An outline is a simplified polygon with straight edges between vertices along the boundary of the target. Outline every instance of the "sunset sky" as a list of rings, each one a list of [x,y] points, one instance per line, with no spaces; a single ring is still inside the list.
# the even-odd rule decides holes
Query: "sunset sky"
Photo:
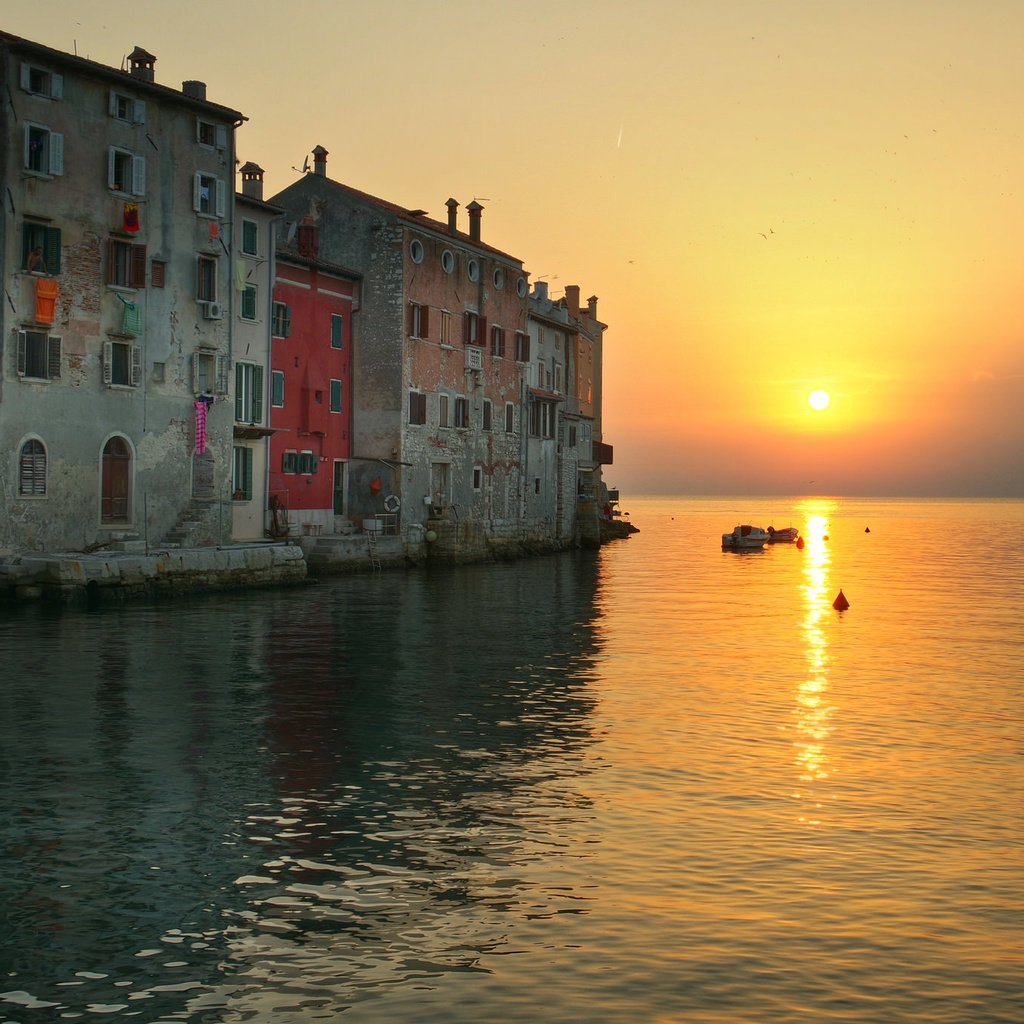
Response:
[[[604,435],[616,452],[605,481],[629,493],[1024,496],[1024,64],[1023,0],[772,0],[558,0],[493,3],[488,0],[302,0],[138,5],[131,10],[80,0],[6,6],[0,28],[117,67],[136,44],[156,55],[156,81],[178,89],[186,78],[206,81],[209,99],[242,111],[249,119],[238,134],[238,157],[265,167],[268,197],[292,181],[316,144],[328,148],[330,177],[443,220],[447,197],[483,203],[482,239],[516,256],[558,296],[567,283],[597,297],[606,324]],[[817,388],[830,393],[828,408],[813,410],[806,397]]]

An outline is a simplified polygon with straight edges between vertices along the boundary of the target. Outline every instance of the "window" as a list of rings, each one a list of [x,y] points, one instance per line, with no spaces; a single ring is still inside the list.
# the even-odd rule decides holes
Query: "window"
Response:
[[[151,274],[150,283],[153,288],[164,288],[166,277],[166,261],[154,259],[151,262]]]
[[[449,427],[449,397],[443,393],[438,396],[438,426],[444,428]]]
[[[245,446],[234,446],[233,451],[233,464],[232,481],[233,501],[251,501],[253,496],[253,449]]]
[[[467,311],[464,316],[464,343],[474,345],[483,345],[486,328],[486,320],[475,312],[471,311]]]
[[[517,295],[521,298],[525,298],[527,294],[527,283],[523,277],[518,278],[516,287],[517,291]]]
[[[282,462],[282,472],[286,474],[298,473],[298,452],[294,450],[287,450],[283,453]]]
[[[482,429],[489,432],[492,428],[492,403],[490,399],[484,399],[482,406]]]
[[[410,303],[409,308],[409,335],[413,338],[425,338],[429,337],[429,307],[416,303]]]
[[[258,255],[258,226],[257,222],[249,220],[243,220],[242,225],[242,253],[249,255]]]
[[[548,438],[554,437],[554,418],[555,408],[553,403],[546,401],[536,400],[531,403],[530,410],[530,434],[534,436]]]
[[[216,124],[197,118],[196,127],[196,141],[202,145],[220,149],[227,148],[227,127],[222,124]]]
[[[331,379],[330,384],[330,411],[333,413],[342,413],[342,380]]]
[[[331,319],[331,347],[335,349],[340,349],[343,347],[344,333],[344,316],[341,314],[332,314]]]
[[[414,391],[409,391],[409,424],[426,424],[426,394]]]
[[[441,255],[441,265],[444,272],[448,274],[452,273],[455,268],[455,257],[451,250],[445,249]]]
[[[505,406],[505,429],[506,433],[514,433],[514,404],[508,401]]]
[[[469,408],[468,399],[464,397],[456,397],[454,404],[454,426],[457,428],[469,428]]]
[[[217,302],[217,271],[218,261],[216,257],[200,255],[197,261],[197,290],[196,294],[198,301]]]
[[[273,370],[271,376],[271,404],[275,407],[283,407],[285,403],[285,376],[283,371]]]
[[[412,261],[417,264],[422,263],[424,256],[424,248],[422,242],[417,239],[412,239],[409,250]]]
[[[241,318],[250,321],[256,321],[258,304],[257,297],[257,288],[248,284],[243,290],[241,294],[240,313]]]
[[[494,270],[492,278],[495,288],[500,290],[503,289],[505,281],[505,274],[503,269],[499,267]]]
[[[38,124],[26,123],[24,133],[24,166],[27,170],[46,175],[63,175],[63,135]]]
[[[108,174],[107,185],[112,191],[137,196],[145,196],[145,158],[134,154],[130,151],[111,146],[108,152]]]
[[[297,460],[297,472],[308,475],[312,475],[317,473],[319,460],[315,453],[309,450],[305,450],[298,453]]]
[[[475,259],[470,259],[467,264],[467,272],[469,279],[473,282],[478,282],[480,278],[480,267],[479,262]]]
[[[142,372],[142,351],[140,346],[118,341],[108,341],[103,343],[103,383],[109,386],[128,387],[138,387],[141,382]]]
[[[258,364],[238,362],[236,366],[235,395],[235,421],[241,423],[255,424],[262,423],[263,413],[263,367]]]
[[[146,246],[134,244],[116,239],[108,239],[108,257],[106,283],[111,286],[127,288],[144,288],[146,269]]]
[[[515,334],[515,360],[521,362],[529,362],[530,358],[530,338],[525,332],[517,331]]]
[[[193,185],[193,209],[201,215],[213,217],[223,217],[225,210],[226,190],[224,181],[206,173],[201,172],[194,174]]]
[[[19,496],[41,497],[46,495],[46,464],[47,460],[45,446],[37,439],[30,439],[23,444],[19,456]]]
[[[290,336],[290,325],[291,321],[290,308],[288,305],[282,302],[273,302],[272,327],[272,335],[275,337],[286,338]]]
[[[60,379],[61,373],[61,339],[38,331],[19,331],[18,338],[17,369],[19,377],[40,380]]]
[[[29,93],[54,99],[62,98],[63,79],[61,75],[37,66],[22,64],[20,70],[20,80],[21,88]]]
[[[563,369],[562,364],[556,363],[554,366],[554,392],[561,394],[563,389]]]
[[[228,359],[224,354],[200,349],[193,353],[193,391],[195,395],[227,394],[228,388]]]
[[[483,475],[481,466],[474,466],[473,468],[472,485],[474,490],[480,490],[482,485],[482,479]]]
[[[137,124],[145,122],[145,102],[126,95],[111,89],[109,96],[109,115],[119,120]]]
[[[55,275],[60,273],[61,253],[61,230],[41,224],[25,221],[23,227],[23,257],[22,268],[28,272]]]
[[[452,317],[450,311],[444,310],[440,312],[440,341],[442,345],[451,345],[451,321]]]
[[[504,357],[505,353],[505,332],[503,328],[496,325],[491,327],[491,352],[493,356],[500,357]]]
[[[568,428],[568,445],[571,449],[577,447],[577,427],[571,424]]]

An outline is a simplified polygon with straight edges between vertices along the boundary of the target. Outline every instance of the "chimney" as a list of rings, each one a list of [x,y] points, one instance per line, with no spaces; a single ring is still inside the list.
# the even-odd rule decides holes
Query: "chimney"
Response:
[[[263,201],[264,169],[255,163],[250,161],[242,165],[240,171],[242,179],[242,194],[250,198]]]
[[[588,298],[588,315],[593,321],[597,321],[597,310],[598,296],[592,296]]]
[[[130,65],[130,76],[150,83],[155,81],[154,65],[156,58],[137,45],[128,58]]]
[[[467,205],[467,209],[469,216],[469,233],[472,240],[479,242],[481,239],[481,213],[483,209],[482,205],[474,199],[471,203]]]
[[[580,289],[578,285],[567,285],[565,288],[565,298],[569,314],[575,318],[578,318],[580,314]]]
[[[198,80],[190,80],[182,82],[182,91],[184,95],[190,98],[206,102],[207,97],[207,91],[206,83]]]
[[[326,171],[328,151],[322,146],[318,145],[313,149],[314,163],[314,173],[322,177],[326,177]]]
[[[457,231],[457,211],[460,204],[453,198],[449,198],[446,203],[448,210],[448,231],[454,235]]]
[[[534,298],[541,301],[548,302],[548,282],[539,280],[534,282]]]

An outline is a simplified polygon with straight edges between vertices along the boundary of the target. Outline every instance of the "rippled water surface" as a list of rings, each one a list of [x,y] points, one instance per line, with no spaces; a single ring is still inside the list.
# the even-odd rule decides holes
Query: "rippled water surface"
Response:
[[[0,611],[0,1022],[136,1018],[144,1021],[689,1022],[1019,1022],[1024,1019],[1024,741],[1022,737],[1024,505],[1017,503],[642,499],[626,506],[642,532],[601,550],[492,566],[352,577],[303,589],[62,614],[27,607]],[[719,535],[746,521],[801,528],[807,545],[722,553]],[[851,604],[842,614],[831,605],[841,587]]]

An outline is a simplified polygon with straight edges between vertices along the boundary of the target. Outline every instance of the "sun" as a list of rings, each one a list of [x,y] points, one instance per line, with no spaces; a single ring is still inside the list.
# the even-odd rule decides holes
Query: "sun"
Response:
[[[822,411],[828,407],[830,403],[830,396],[828,392],[820,389],[811,392],[808,396],[808,403],[815,411]]]

